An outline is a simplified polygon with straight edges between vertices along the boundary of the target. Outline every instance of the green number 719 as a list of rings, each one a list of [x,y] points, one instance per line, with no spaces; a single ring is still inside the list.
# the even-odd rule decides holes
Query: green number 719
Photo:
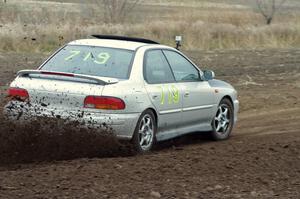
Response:
[[[105,64],[110,58],[110,54],[106,52],[101,52],[103,53],[99,53],[96,58],[93,62],[97,64]],[[77,56],[81,53],[81,51],[73,50],[71,51],[70,52],[71,56],[70,54],[69,56],[65,58],[65,61],[68,61]],[[89,61],[87,60],[92,59],[94,58],[92,53],[90,52],[88,53],[87,53],[85,57],[84,56],[83,61]]]

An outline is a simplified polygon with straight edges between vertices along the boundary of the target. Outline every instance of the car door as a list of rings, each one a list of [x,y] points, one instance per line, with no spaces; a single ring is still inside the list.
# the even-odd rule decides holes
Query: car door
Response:
[[[200,71],[185,57],[181,54],[175,51],[171,50],[163,50],[164,55],[166,56],[167,60],[170,65],[176,81],[180,83],[180,85],[182,92],[182,120],[185,125],[202,124],[208,124],[213,116],[212,110],[215,103],[214,90],[210,86],[207,81],[202,81],[200,75]]]
[[[144,72],[145,86],[150,99],[159,114],[158,127],[159,132],[171,130],[177,128],[180,124],[181,120],[182,100],[181,101],[182,95],[181,87],[177,85],[174,76],[168,63],[164,55],[160,49],[156,49],[152,50],[148,50],[145,54],[144,61]]]

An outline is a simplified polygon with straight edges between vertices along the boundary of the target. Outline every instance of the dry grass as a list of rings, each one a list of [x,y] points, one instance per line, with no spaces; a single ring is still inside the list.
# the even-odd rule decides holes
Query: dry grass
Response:
[[[22,6],[18,1],[11,0],[8,5],[0,4],[0,23],[2,24],[0,28],[0,50],[5,51],[26,51],[47,52],[52,51],[68,41],[86,37],[91,34],[112,34],[144,37],[153,39],[165,44],[173,45],[174,36],[179,34],[184,36],[184,48],[189,50],[192,49],[204,49],[209,50],[213,49],[272,48],[281,48],[300,47],[300,13],[292,10],[287,10],[275,18],[274,23],[270,26],[265,25],[262,17],[253,8],[248,5],[217,3],[214,4],[208,1],[203,0],[197,3],[191,0],[186,3],[179,3],[174,0],[159,6],[159,1],[147,1],[147,3],[138,7],[128,18],[124,24],[110,24],[104,23],[102,8],[96,8],[87,4],[71,3],[56,3],[44,1],[41,4],[36,1],[24,2]]]

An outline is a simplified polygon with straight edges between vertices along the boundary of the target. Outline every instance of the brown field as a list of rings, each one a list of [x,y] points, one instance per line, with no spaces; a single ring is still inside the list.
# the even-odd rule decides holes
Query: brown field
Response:
[[[300,2],[296,0],[290,0],[277,13],[271,26],[267,26],[262,16],[258,11],[252,0],[187,0],[183,1],[173,0],[164,1],[154,0],[145,0],[133,10],[129,12],[124,20],[108,24],[104,16],[104,9],[102,5],[97,5],[81,0],[56,1],[22,0],[8,0],[7,4],[0,3],[0,51],[37,52],[49,52],[68,41],[80,38],[85,38],[92,34],[115,34],[150,38],[166,44],[174,45],[174,35],[184,35],[184,49],[189,50],[240,49],[275,48],[300,47]]]
[[[212,142],[203,134],[196,134],[183,137],[159,144],[156,150],[150,154],[141,156],[135,155],[120,143],[103,141],[101,135],[84,132],[74,133],[56,126],[52,132],[58,130],[57,134],[49,135],[49,130],[41,128],[39,124],[32,127],[12,127],[2,120],[0,125],[1,133],[0,160],[3,164],[0,168],[0,198],[160,198],[296,198],[300,198],[300,105],[300,49],[278,49],[270,50],[187,51],[187,54],[203,67],[215,70],[218,78],[223,79],[233,84],[238,89],[241,106],[238,123],[230,140],[222,142]],[[0,53],[0,72],[1,88],[3,92],[8,82],[13,79],[15,72],[23,68],[35,68],[46,55],[39,54]],[[12,151],[7,152],[3,146],[8,144]],[[41,146],[40,141],[48,144]],[[62,142],[69,143],[65,146]]]

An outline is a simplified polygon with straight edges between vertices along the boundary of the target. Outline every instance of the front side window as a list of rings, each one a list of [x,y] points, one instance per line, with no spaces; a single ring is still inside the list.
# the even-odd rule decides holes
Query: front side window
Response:
[[[72,45],[68,45],[63,48],[49,60],[46,64],[42,66],[42,70],[71,73],[88,75],[114,78],[125,79],[129,79],[129,73],[131,69],[131,65],[134,54],[134,52],[129,50],[103,47],[87,46]]]
[[[200,80],[200,76],[199,71],[195,68],[193,64],[192,64],[184,57],[175,51],[165,50],[163,51],[171,67],[175,77],[176,81],[180,82],[185,81],[198,81]]]
[[[152,50],[147,52],[145,56],[145,60],[144,77],[147,82],[151,84],[160,83],[168,83],[175,82],[175,80],[169,65],[166,59],[161,50]]]

